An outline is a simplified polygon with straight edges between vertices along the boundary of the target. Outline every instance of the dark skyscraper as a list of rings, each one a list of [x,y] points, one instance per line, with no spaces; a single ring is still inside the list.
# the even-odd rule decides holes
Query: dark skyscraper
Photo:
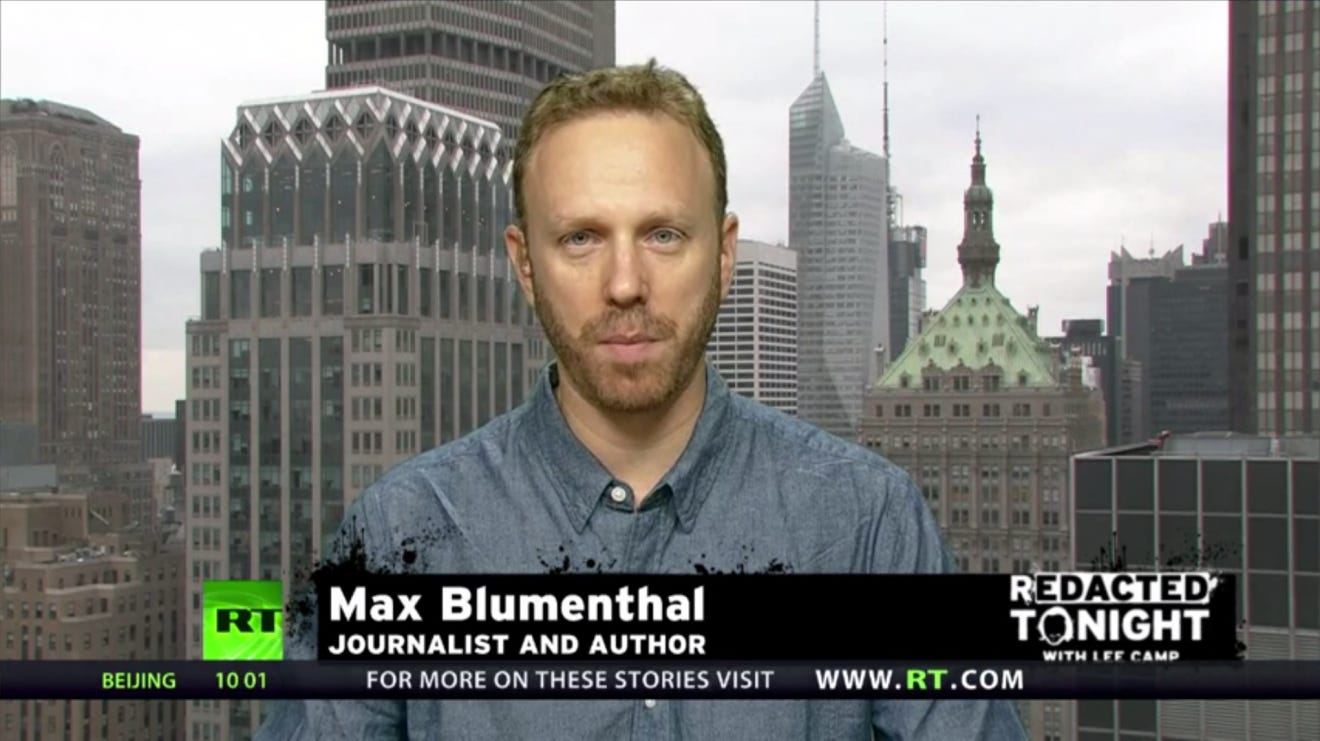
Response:
[[[170,459],[176,462],[176,445],[179,439],[178,426],[181,422],[176,418],[165,417],[161,418],[149,414],[143,416],[141,422],[142,448],[142,455],[145,460],[156,459]]]
[[[1183,434],[1204,431],[1222,431],[1230,429],[1228,346],[1223,328],[1228,316],[1230,299],[1226,264],[1217,260],[1213,240],[1204,242],[1206,252],[1184,265],[1182,246],[1158,258],[1137,259],[1125,250],[1111,257],[1108,295],[1108,319],[1120,369],[1125,362],[1139,364],[1142,379],[1127,401],[1107,383],[1107,411],[1117,424],[1110,425],[1109,445],[1135,443],[1165,431]]]
[[[889,253],[889,341],[891,346],[886,356],[896,359],[906,347],[908,340],[919,333],[919,321],[925,306],[926,291],[922,271],[926,263],[927,229],[920,226],[892,226],[890,230]]]
[[[1320,432],[1320,116],[1315,105],[1320,84],[1320,46],[1314,30],[1320,22],[1320,9],[1315,4],[1290,0],[1235,1],[1230,4],[1229,43],[1229,270],[1231,285],[1231,311],[1229,319],[1231,409],[1234,430],[1272,434]]]
[[[888,347],[885,355],[887,359],[898,358],[903,351],[909,339],[919,334],[921,318],[926,307],[926,285],[921,272],[926,267],[927,231],[923,226],[903,226],[901,203],[903,199],[894,185],[891,171],[893,159],[890,151],[888,81],[888,41],[886,12],[883,37],[884,55],[883,109],[883,129],[888,237]]]
[[[500,125],[509,148],[516,139],[524,108],[542,87],[563,72],[573,72],[615,64],[615,3],[611,0],[563,2],[461,2],[453,0],[393,0],[384,4],[351,0],[328,0],[326,7],[326,37],[330,45],[325,84],[331,89],[377,84],[426,101],[461,110]]]
[[[0,419],[37,426],[37,462],[58,464],[61,484],[66,491],[118,492],[142,503],[148,492],[147,469],[141,463],[140,434],[140,182],[138,178],[139,139],[89,111],[50,101],[0,100],[0,251],[4,256],[0,279]]]

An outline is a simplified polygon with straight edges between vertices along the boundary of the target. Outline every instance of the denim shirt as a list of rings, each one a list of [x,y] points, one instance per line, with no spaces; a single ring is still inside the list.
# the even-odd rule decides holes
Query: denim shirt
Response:
[[[615,479],[570,431],[555,400],[556,367],[546,367],[527,402],[464,438],[421,454],[391,470],[354,502],[327,559],[354,541],[363,547],[368,567],[392,572],[485,573],[607,572],[668,573],[789,571],[794,573],[941,572],[954,569],[933,517],[908,474],[882,457],[732,392],[708,362],[704,405],[692,437],[678,461],[635,512],[629,485]],[[276,703],[256,737],[263,740],[378,739],[574,739],[903,739],[1012,741],[1026,736],[1012,701],[962,700],[668,700],[623,700],[526,701],[420,700],[304,701]],[[288,658],[315,659],[314,632],[289,642]]]

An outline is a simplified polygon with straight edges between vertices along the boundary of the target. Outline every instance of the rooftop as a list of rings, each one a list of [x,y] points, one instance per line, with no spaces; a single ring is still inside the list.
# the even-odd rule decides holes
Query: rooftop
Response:
[[[53,464],[28,464],[26,465],[0,465],[0,493],[7,494],[14,492],[34,492],[49,491],[57,488],[58,478],[57,467]]]
[[[342,88],[269,98],[252,100],[241,103],[238,107],[240,114],[244,109],[285,106],[321,102],[338,102],[374,96],[381,101],[392,101],[412,106],[418,109],[451,117],[497,133],[501,130],[498,124],[462,111],[433,103],[381,86],[359,86],[361,87]],[[386,106],[376,105],[382,109]]]
[[[118,127],[101,117],[85,109],[53,101],[21,98],[0,100],[0,115],[6,116],[55,117],[95,126],[105,126],[117,131],[122,131]]]
[[[976,370],[992,365],[1001,368],[1004,386],[1053,387],[1057,385],[1052,351],[1030,328],[1027,319],[1017,312],[1006,297],[991,283],[983,282],[978,285],[965,284],[944,307],[925,323],[921,335],[909,341],[901,355],[889,366],[876,384],[877,388],[900,388],[905,374],[911,387],[919,388],[923,370],[930,368],[946,372],[959,367]]]
[[[1203,432],[1173,435],[1167,433],[1149,441],[1082,453],[1078,458],[1132,457],[1242,458],[1261,459],[1266,458],[1320,460],[1320,436],[1312,435],[1272,436],[1224,431]]]

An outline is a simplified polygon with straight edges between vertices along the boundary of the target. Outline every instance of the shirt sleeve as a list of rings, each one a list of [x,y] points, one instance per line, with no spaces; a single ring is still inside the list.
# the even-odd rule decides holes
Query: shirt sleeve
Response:
[[[405,703],[401,701],[377,700],[290,700],[276,702],[254,737],[255,741],[319,741],[323,739],[361,739],[365,741],[391,741],[407,739]],[[378,538],[373,538],[372,519],[379,501],[374,492],[369,490],[361,495],[348,510],[337,534],[325,548],[322,563],[341,563],[361,557],[368,569],[380,568]],[[317,653],[316,596],[313,586],[303,593],[290,595],[290,602],[303,600],[296,610],[286,610],[285,660],[315,661]]]
[[[1027,736],[1015,703],[1010,700],[980,700],[962,699],[940,700],[921,699],[917,700],[876,700],[872,702],[872,722],[877,738],[889,741],[932,741],[955,738],[970,741],[1025,741]],[[897,469],[889,486],[878,525],[874,528],[873,570],[880,573],[954,573],[956,565],[931,512],[910,476]]]

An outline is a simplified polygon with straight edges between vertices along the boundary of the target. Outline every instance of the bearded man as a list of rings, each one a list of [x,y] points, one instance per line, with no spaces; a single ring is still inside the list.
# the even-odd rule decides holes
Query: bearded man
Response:
[[[685,76],[649,63],[559,77],[542,91],[526,113],[513,167],[516,222],[504,232],[508,257],[557,357],[544,369],[526,403],[465,437],[421,454],[395,468],[356,499],[340,531],[340,550],[361,549],[369,567],[425,573],[545,573],[547,565],[620,573],[695,573],[695,565],[711,571],[758,571],[775,562],[796,573],[931,573],[952,571],[951,560],[930,512],[908,474],[873,452],[729,391],[704,352],[734,271],[739,222],[727,209],[727,171],[723,143],[701,97]],[[775,701],[621,700],[565,701],[306,701],[278,707],[262,728],[262,739],[873,739],[1025,739],[1012,702],[961,699]],[[314,647],[306,642],[289,653],[314,659]]]

